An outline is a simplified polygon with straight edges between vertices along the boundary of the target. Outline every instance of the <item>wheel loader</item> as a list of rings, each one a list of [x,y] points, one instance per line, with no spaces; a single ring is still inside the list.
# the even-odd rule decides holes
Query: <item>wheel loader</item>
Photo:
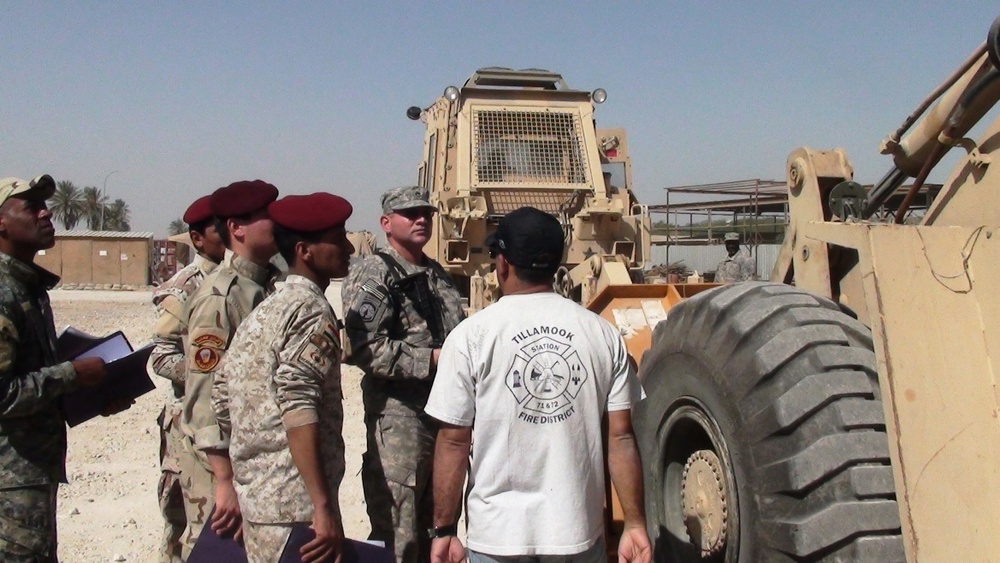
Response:
[[[431,189],[444,231],[427,251],[467,280],[471,311],[487,305],[494,296],[482,242],[505,212],[521,205],[542,206],[563,220],[571,254],[556,290],[576,299],[617,326],[624,337],[647,395],[632,412],[643,468],[647,525],[656,561],[989,561],[1000,554],[1000,424],[995,362],[1000,362],[1000,172],[992,161],[1000,152],[1000,118],[974,141],[965,137],[1000,98],[1000,17],[989,29],[988,39],[881,144],[894,166],[870,191],[854,182],[852,166],[843,150],[796,149],[787,159],[790,224],[770,281],[732,284],[638,284],[634,272],[648,255],[648,221],[628,189],[628,204],[611,204],[613,221],[596,227],[606,216],[581,210],[607,208],[613,182],[595,182],[600,169],[593,162],[576,216],[562,205],[574,188],[559,187],[554,201],[523,192],[552,189],[551,185],[529,181],[502,194],[500,177],[487,174],[490,150],[478,150],[468,131],[476,118],[465,113],[481,89],[475,76],[427,109],[411,108],[410,117],[429,123],[420,181]],[[507,69],[483,69],[495,86],[493,109],[518,111],[522,103],[544,113],[547,95],[559,88],[552,72],[544,83],[511,87]],[[908,216],[908,205],[941,158],[955,146],[967,152],[922,217]],[[884,203],[911,177],[912,188],[892,217],[881,213]],[[582,146],[596,148],[602,164],[610,162],[596,128]],[[622,516],[609,485],[609,536]],[[591,134],[591,114],[580,111],[583,136]],[[588,100],[578,92],[577,104],[594,103],[605,94],[595,91]],[[512,133],[505,138],[534,141],[541,137]],[[591,233],[609,234],[597,245]],[[479,174],[478,186],[462,183]],[[573,249],[587,248],[575,261]],[[440,142],[452,153],[437,152]]]

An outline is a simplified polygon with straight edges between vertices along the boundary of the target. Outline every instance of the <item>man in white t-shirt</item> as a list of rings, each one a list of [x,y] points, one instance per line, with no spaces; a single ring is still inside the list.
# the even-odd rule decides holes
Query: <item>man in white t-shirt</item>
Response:
[[[644,515],[640,461],[631,424],[630,408],[644,395],[617,330],[602,318],[552,291],[552,279],[562,259],[564,244],[563,228],[554,216],[527,206],[507,215],[486,243],[496,258],[496,272],[503,298],[460,324],[446,339],[425,413],[441,421],[434,458],[434,523],[431,562],[461,562],[467,555],[456,535],[457,516],[467,469],[469,482],[467,510],[469,558],[472,563],[506,561],[527,555],[540,562],[551,560],[582,562],[605,561],[603,506],[605,489],[601,421],[609,413],[609,471],[623,508],[626,522],[618,551],[620,561],[650,562],[651,554]]]

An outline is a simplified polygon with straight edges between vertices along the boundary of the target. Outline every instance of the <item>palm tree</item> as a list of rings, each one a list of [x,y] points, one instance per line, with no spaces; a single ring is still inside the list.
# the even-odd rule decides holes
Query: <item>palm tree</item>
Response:
[[[130,210],[124,199],[117,199],[104,209],[104,230],[123,231],[130,231]]]
[[[170,236],[181,234],[187,232],[188,230],[186,223],[181,219],[179,218],[174,220],[169,224],[168,228],[168,232]]]
[[[73,230],[81,218],[83,209],[83,196],[79,188],[74,185],[71,181],[58,181],[56,191],[51,199],[50,210],[55,218],[63,224],[66,230]]]
[[[93,186],[83,187],[81,219],[85,219],[89,229],[96,230],[100,228],[102,211],[104,210],[108,200],[99,189]]]

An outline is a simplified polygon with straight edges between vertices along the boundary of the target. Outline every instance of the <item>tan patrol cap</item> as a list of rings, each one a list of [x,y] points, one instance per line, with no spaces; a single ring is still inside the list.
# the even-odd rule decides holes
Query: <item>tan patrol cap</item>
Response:
[[[13,197],[27,195],[27,199],[46,200],[52,197],[56,189],[55,182],[51,176],[46,173],[28,181],[13,177],[0,179],[0,205]]]

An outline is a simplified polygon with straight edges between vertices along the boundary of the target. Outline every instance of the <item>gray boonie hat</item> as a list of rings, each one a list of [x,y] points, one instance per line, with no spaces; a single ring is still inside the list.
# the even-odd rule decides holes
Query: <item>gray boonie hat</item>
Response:
[[[724,241],[727,242],[732,242],[730,241],[738,242],[740,241],[740,237],[738,233],[734,232],[729,232],[724,235]]]
[[[13,197],[20,196],[24,196],[28,199],[46,200],[52,197],[56,189],[56,185],[52,177],[47,174],[43,174],[29,181],[13,177],[0,179],[0,205]]]
[[[417,186],[406,186],[404,187],[394,188],[384,193],[381,200],[383,214],[389,214],[395,211],[407,209],[420,208],[428,208],[437,209],[429,201],[429,197],[427,191]]]

